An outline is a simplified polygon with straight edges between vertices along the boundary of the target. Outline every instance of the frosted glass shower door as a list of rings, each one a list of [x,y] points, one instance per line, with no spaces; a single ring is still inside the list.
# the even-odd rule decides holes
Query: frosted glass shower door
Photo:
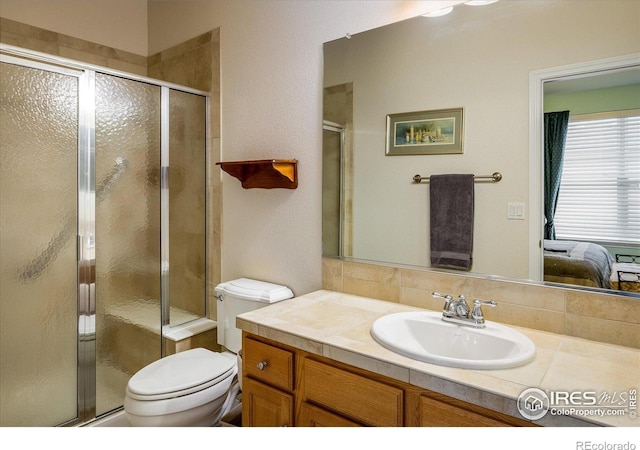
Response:
[[[322,256],[345,256],[342,244],[342,231],[343,218],[341,206],[343,198],[343,171],[342,166],[343,132],[341,128],[324,125],[323,130],[323,148],[322,215],[323,219],[322,226]]]
[[[143,367],[161,357],[161,330],[160,189],[161,87],[105,74],[96,73],[96,86],[95,137],[96,193],[95,255],[96,267],[96,416],[122,406],[127,380]]]
[[[54,426],[74,419],[78,416],[77,374],[78,348],[77,255],[76,250],[78,181],[77,172],[78,134],[78,101],[79,81],[77,76],[2,62],[0,68],[0,426]]]
[[[55,426],[84,424],[122,407],[128,379],[140,369],[163,356],[163,329],[206,316],[206,192],[207,94],[183,91],[146,80],[53,58],[42,58],[0,45],[0,426]]]
[[[205,190],[207,165],[206,160],[206,97],[171,89],[169,93],[169,201],[168,209],[169,249],[170,270],[169,275],[170,325],[175,326],[202,317],[206,316],[206,194]]]

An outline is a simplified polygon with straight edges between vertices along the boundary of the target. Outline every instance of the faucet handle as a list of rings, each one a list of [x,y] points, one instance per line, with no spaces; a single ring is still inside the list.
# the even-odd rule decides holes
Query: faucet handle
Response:
[[[479,322],[484,322],[484,318],[483,313],[481,307],[483,305],[494,307],[497,305],[497,302],[493,300],[487,301],[475,299],[473,301],[474,306],[472,314],[473,319]]]
[[[432,296],[437,298],[441,298],[445,300],[445,304],[443,308],[444,311],[448,310],[450,304],[453,299],[452,295],[446,294],[441,294],[437,292],[433,291],[435,292],[432,292]]]
[[[495,307],[497,304],[497,302],[493,300],[487,301],[478,299],[474,299],[473,302],[474,306],[486,305],[488,306]]]

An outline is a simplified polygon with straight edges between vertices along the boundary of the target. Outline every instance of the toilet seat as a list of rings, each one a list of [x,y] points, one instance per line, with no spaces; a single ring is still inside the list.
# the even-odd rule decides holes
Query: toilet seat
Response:
[[[143,368],[132,377],[127,384],[126,393],[129,398],[144,401],[151,401],[168,399],[196,393],[223,382],[228,378],[232,378],[237,372],[237,368],[235,362],[229,358],[203,348],[196,348],[171,355],[156,361]]]
[[[166,416],[195,410],[206,405],[218,404],[218,409],[229,402],[229,397],[238,389],[232,390],[238,369],[234,360],[203,348],[196,348],[165,357],[143,368],[130,379],[126,389],[124,409],[128,415],[142,417]]]

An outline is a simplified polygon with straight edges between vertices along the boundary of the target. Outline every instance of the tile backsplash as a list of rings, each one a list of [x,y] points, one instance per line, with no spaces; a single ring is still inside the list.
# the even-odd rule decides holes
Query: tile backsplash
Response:
[[[640,299],[609,293],[599,293],[560,287],[531,284],[519,281],[485,278],[464,274],[449,273],[370,263],[323,258],[323,288],[329,290],[424,308],[437,311],[442,309],[443,301],[431,296],[433,291],[455,296],[463,294],[469,298],[492,299],[498,303],[498,307],[482,309],[486,319],[502,323],[635,348],[640,348]]]

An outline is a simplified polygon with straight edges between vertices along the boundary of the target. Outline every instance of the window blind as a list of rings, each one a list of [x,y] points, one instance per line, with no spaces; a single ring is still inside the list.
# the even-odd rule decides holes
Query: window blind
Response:
[[[570,119],[566,144],[564,164],[555,219],[557,239],[582,240],[603,243],[640,244],[640,110],[603,114],[578,116]]]

